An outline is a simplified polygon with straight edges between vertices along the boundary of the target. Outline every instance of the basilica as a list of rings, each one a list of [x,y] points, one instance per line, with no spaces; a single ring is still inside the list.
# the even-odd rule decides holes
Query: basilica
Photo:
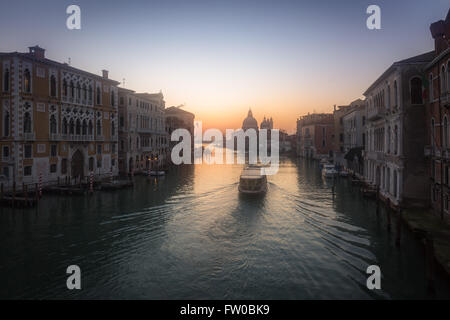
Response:
[[[248,129],[254,129],[257,131],[259,130],[257,121],[253,116],[251,109],[249,109],[248,114],[248,116],[244,119],[243,123],[242,128],[245,132]],[[266,119],[265,115],[264,118],[262,122],[261,121],[260,129],[266,129],[270,130],[273,129],[273,121],[272,117]]]

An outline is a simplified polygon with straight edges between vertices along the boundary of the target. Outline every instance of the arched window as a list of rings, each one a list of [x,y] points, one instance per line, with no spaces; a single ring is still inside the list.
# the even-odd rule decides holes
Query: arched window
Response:
[[[87,89],[86,84],[83,84],[83,94],[84,100],[87,100]]]
[[[24,74],[24,90],[26,93],[30,93],[31,91],[31,74],[29,70],[30,69],[25,69]]]
[[[23,128],[23,132],[26,133],[31,133],[32,131],[32,123],[31,116],[29,112],[25,112],[24,117]]]
[[[113,90],[111,90],[111,105],[114,106],[115,106],[115,95]]]
[[[9,132],[10,130],[10,116],[9,111],[5,111],[4,113],[3,124],[3,133],[5,137],[7,137],[11,134]]]
[[[67,172],[67,159],[62,159],[61,166],[61,174],[66,174]]]
[[[62,127],[62,132],[63,134],[67,134],[68,128],[68,123],[66,118],[63,118]]]
[[[50,94],[52,97],[56,97],[56,77],[53,75],[51,75],[50,80]]]
[[[397,81],[394,81],[394,107],[398,107],[398,92]]]
[[[435,145],[435,122],[433,118],[431,120],[431,144],[433,148]]]
[[[95,158],[91,157],[89,159],[89,171],[93,171],[94,169],[94,159]]]
[[[50,133],[52,134],[56,134],[57,132],[57,123],[55,115],[51,115],[50,120]]]
[[[97,130],[96,134],[99,135],[101,135],[102,134],[101,121],[99,118],[97,121]]]
[[[88,134],[87,133],[88,128],[86,120],[83,120],[82,129],[82,134],[83,136]]]
[[[10,73],[8,68],[6,68],[4,74],[4,88],[3,88],[5,92],[9,92],[10,77]]]
[[[80,99],[81,99],[81,86],[79,82],[77,84],[77,98]]]
[[[73,81],[71,81],[70,84],[71,97],[74,98],[75,94],[75,87]]]
[[[96,100],[98,105],[102,104],[101,103],[101,91],[100,87],[97,87],[96,94]]]
[[[389,126],[387,130],[388,130],[387,139],[387,151],[388,155],[390,153],[391,143],[391,127]]]
[[[423,103],[422,98],[422,82],[420,78],[418,77],[414,77],[410,82],[411,102],[413,104],[421,104]]]
[[[76,122],[76,135],[80,135],[81,133],[81,123],[79,119],[77,119]]]
[[[75,124],[73,119],[71,119],[69,125],[69,134],[74,134],[75,128]]]
[[[398,131],[398,127],[399,126],[395,125],[394,130],[394,154],[397,155],[398,153],[398,147],[399,143],[398,138],[399,140]]]
[[[89,85],[89,101],[92,102],[92,96],[93,94],[92,85]]]
[[[89,135],[93,135],[93,125],[91,120],[89,120],[88,129],[88,133]]]
[[[397,170],[394,170],[394,176],[393,181],[394,179],[393,183],[394,181],[393,189],[393,193],[394,197],[397,197],[398,181]]]
[[[63,81],[63,95],[67,97],[68,93],[68,86],[67,81],[65,78]]]
[[[434,98],[434,94],[433,90],[434,92],[433,85],[433,75],[434,74],[430,73],[429,78],[429,101],[432,102]]]
[[[450,93],[450,59],[447,63],[447,74],[446,78],[447,82],[447,93]]]
[[[388,85],[387,88],[387,97],[386,104],[388,109],[390,108],[391,104],[391,100],[390,85]]]
[[[443,64],[441,68],[440,85],[441,95],[444,95],[446,92],[446,86],[447,88],[446,81],[446,72],[445,67]]]
[[[448,123],[447,116],[444,116],[443,125],[443,145],[445,148],[448,147]]]

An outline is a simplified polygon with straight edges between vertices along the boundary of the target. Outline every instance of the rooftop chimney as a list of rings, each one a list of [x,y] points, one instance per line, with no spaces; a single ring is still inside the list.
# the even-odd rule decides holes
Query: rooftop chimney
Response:
[[[102,70],[102,74],[103,78],[108,79],[108,70]]]
[[[41,48],[37,45],[36,46],[30,47],[29,48],[29,54],[33,55],[36,58],[40,59],[44,59],[45,57],[45,49]]]

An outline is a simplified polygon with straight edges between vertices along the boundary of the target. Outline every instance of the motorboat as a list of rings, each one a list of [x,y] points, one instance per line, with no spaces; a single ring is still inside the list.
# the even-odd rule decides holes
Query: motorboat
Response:
[[[154,170],[150,171],[150,175],[153,176],[163,176],[165,175],[165,171],[159,170],[155,170],[153,171]]]
[[[267,178],[260,166],[250,165],[245,167],[242,172],[240,176],[239,186],[238,188],[241,193],[248,194],[258,194],[263,193],[267,191]]]
[[[322,172],[322,176],[326,178],[332,178],[336,176],[337,176],[338,173],[333,164],[325,164],[323,167]]]

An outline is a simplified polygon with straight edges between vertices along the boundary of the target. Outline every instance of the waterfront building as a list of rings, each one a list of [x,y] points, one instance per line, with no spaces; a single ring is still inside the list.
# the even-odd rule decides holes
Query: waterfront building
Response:
[[[285,130],[280,130],[279,133],[279,152],[283,154],[284,153],[290,153],[292,150],[292,143],[291,138]]]
[[[342,150],[344,154],[344,167],[359,178],[363,178],[364,174],[364,162],[362,152],[364,150],[365,138],[365,104],[363,100],[357,99],[361,102],[342,117],[343,137],[343,141]]]
[[[434,58],[434,51],[393,63],[365,92],[366,102],[366,139],[364,157],[365,180],[369,183],[379,187],[380,195],[383,199],[389,198],[392,204],[412,207],[426,205],[429,198],[429,183],[425,159],[423,155],[426,133],[424,122],[425,116],[425,108],[422,93],[422,77],[424,66]]]
[[[450,9],[445,20],[440,20],[430,25],[431,34],[435,42],[435,57],[431,62],[426,65],[424,77],[427,81],[426,110],[426,123],[427,133],[425,153],[427,159],[430,179],[431,207],[436,214],[445,220],[450,221],[449,208],[450,186],[450,134],[449,130],[450,112],[450,46],[449,42],[450,34]]]
[[[108,78],[108,71],[104,70],[101,76],[45,58],[45,49],[35,46],[29,48],[29,53],[0,53],[0,92],[1,172],[8,187],[15,181],[17,185],[37,183],[40,179],[43,184],[71,178],[72,181],[83,179],[92,172],[97,176],[118,174],[117,127],[117,118],[118,82]]]
[[[168,138],[165,129],[165,117],[164,113],[165,105],[164,99],[162,93],[151,94],[145,93],[135,93],[134,91],[119,87],[119,169],[122,174],[145,172],[156,167],[160,167],[164,165],[167,157],[168,145]]]
[[[297,130],[299,154],[303,157],[316,159],[329,158],[333,158],[334,119],[333,114],[321,113],[315,113],[303,116],[297,120],[297,124],[298,132]]]
[[[363,100],[357,99],[348,105],[338,106],[337,108],[335,104],[333,113],[334,121],[334,127],[333,150],[333,161],[335,165],[340,166],[345,166],[345,161],[344,157],[346,152],[344,145],[344,138],[343,117],[354,109],[364,104]]]
[[[166,132],[168,135],[168,160],[170,163],[170,154],[174,146],[180,142],[178,141],[171,141],[171,133],[177,129],[185,129],[189,131],[191,136],[191,153],[193,158],[194,144],[194,123],[195,115],[192,113],[184,110],[179,107],[172,106],[165,109],[165,120]]]

